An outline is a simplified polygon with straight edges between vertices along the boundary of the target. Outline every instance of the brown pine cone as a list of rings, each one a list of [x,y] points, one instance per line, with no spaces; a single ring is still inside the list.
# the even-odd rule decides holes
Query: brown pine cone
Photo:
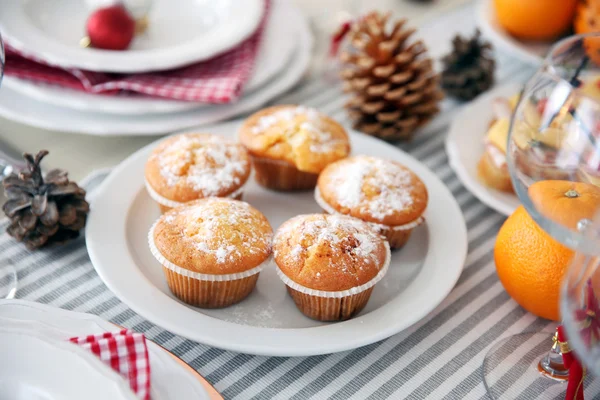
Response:
[[[492,45],[482,40],[478,29],[472,38],[464,38],[457,34],[453,40],[453,51],[442,59],[444,67],[441,80],[443,88],[448,95],[455,97],[461,100],[470,100],[488,89],[493,85],[494,81],[495,62],[492,56]]]
[[[39,164],[49,151],[43,150],[34,157],[26,152],[23,156],[27,163],[27,170],[17,175],[13,174],[4,179],[2,183],[8,200],[3,206],[3,211],[10,218],[11,223],[7,230],[8,234],[14,237],[17,241],[24,242],[28,249],[32,250],[49,244],[64,242],[79,236],[79,232],[85,225],[90,206],[85,199],[86,192],[75,183],[68,180],[67,172],[58,169],[50,170],[44,179]]]
[[[369,14],[355,24],[349,34],[351,50],[342,53],[340,57],[344,65],[341,75],[345,81],[344,90],[352,95],[346,106],[351,120],[356,130],[388,140],[410,139],[416,130],[430,120],[439,110],[438,103],[443,96],[439,87],[438,76],[434,73],[432,60],[428,57],[425,45],[419,40],[409,40],[416,29],[405,28],[406,19],[390,23],[390,14],[381,14],[374,12]]]

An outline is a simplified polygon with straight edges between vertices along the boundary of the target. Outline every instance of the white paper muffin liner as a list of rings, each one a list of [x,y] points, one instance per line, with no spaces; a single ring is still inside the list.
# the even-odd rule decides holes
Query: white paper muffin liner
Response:
[[[157,193],[146,180],[144,180],[145,186],[151,198],[159,204],[171,208],[175,208],[186,203],[183,202],[179,202],[172,200],[166,198]],[[242,193],[244,188],[245,183],[236,190],[225,197],[234,199]]]
[[[301,293],[313,296],[327,298],[340,298],[352,296],[363,292],[373,287],[377,283],[383,279],[389,268],[391,260],[391,251],[388,243],[384,242],[386,250],[386,258],[382,267],[376,276],[366,283],[362,285],[341,291],[327,291],[312,289],[301,285],[297,283],[284,274],[276,264],[276,271],[280,279],[289,287]]]
[[[259,273],[271,262],[271,257],[269,257],[259,265],[249,270],[237,273],[227,274],[205,274],[193,271],[180,267],[166,259],[159,251],[154,242],[154,231],[158,221],[158,219],[152,226],[148,234],[148,242],[150,250],[153,255],[159,262],[164,267],[180,275],[191,278],[203,281],[220,282],[237,280],[246,278]]]
[[[366,221],[365,222],[377,229],[389,229],[393,231],[399,231],[410,230],[415,228],[420,225],[426,220],[421,216],[415,220],[405,224],[396,226],[393,226]],[[314,196],[315,200],[321,208],[325,210],[327,213],[332,214],[346,215],[336,210],[322,198],[320,191],[316,186]]]

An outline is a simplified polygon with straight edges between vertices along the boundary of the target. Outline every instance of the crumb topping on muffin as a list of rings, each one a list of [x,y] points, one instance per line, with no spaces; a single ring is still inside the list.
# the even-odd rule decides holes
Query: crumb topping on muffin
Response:
[[[387,250],[383,238],[364,222],[354,218],[342,215],[311,214],[294,217],[283,224],[276,233],[273,244],[275,261],[283,273],[295,282],[311,289],[331,291],[346,290],[363,284],[374,278],[386,262]]]
[[[246,271],[259,265],[271,255],[272,229],[265,216],[247,203],[225,198],[208,198],[189,203],[165,213],[158,221],[154,231],[154,241],[157,248],[162,255],[177,266],[201,273],[224,274]]]
[[[166,140],[155,149],[148,161],[146,173],[146,178],[155,190],[167,198],[183,197],[182,202],[192,200],[199,197],[222,196],[234,191],[246,181],[250,172],[250,161],[246,150],[240,145],[219,136],[207,134],[182,134]],[[164,195],[164,191],[172,196]]]
[[[241,130],[240,137],[243,144],[256,156],[264,156],[289,162],[296,166],[301,171],[316,173],[320,172],[325,165],[348,155],[350,148],[348,137],[344,129],[336,122],[314,109],[302,106],[275,106],[256,113],[247,120]]]
[[[394,226],[409,223],[420,217],[426,208],[428,200],[428,194],[425,185],[412,171],[396,162],[365,156],[355,156],[337,162],[327,167],[319,177],[318,186],[318,195],[335,210],[343,214],[348,214],[366,221]]]

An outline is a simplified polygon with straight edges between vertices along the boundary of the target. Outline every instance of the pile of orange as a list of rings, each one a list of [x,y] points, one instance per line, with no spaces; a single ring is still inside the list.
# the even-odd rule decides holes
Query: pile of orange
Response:
[[[505,221],[498,234],[494,251],[494,258],[499,279],[510,296],[525,309],[538,316],[553,320],[559,321],[559,298],[562,279],[574,255],[573,251],[555,240],[546,233],[521,206]],[[575,229],[578,221],[584,218],[593,218],[600,205],[600,188],[591,184],[562,181],[540,181],[530,186],[529,195],[536,208],[543,216],[571,229]]]
[[[502,27],[515,37],[526,40],[553,40],[566,33],[573,26],[575,33],[583,33],[600,31],[600,0],[494,0],[494,4],[498,21]]]

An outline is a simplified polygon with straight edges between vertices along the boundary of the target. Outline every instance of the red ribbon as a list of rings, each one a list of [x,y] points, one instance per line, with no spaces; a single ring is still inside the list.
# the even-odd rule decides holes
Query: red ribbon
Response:
[[[344,38],[351,29],[353,21],[347,21],[343,23],[333,35],[331,39],[330,47],[329,52],[330,57],[334,57],[338,54],[340,46]]]
[[[584,400],[583,382],[585,377],[585,371],[580,362],[573,355],[572,351],[564,352],[561,351],[564,365],[569,371],[569,375],[566,393],[565,400]],[[557,328],[557,338],[559,342],[566,343],[567,341],[563,326],[559,325]]]

